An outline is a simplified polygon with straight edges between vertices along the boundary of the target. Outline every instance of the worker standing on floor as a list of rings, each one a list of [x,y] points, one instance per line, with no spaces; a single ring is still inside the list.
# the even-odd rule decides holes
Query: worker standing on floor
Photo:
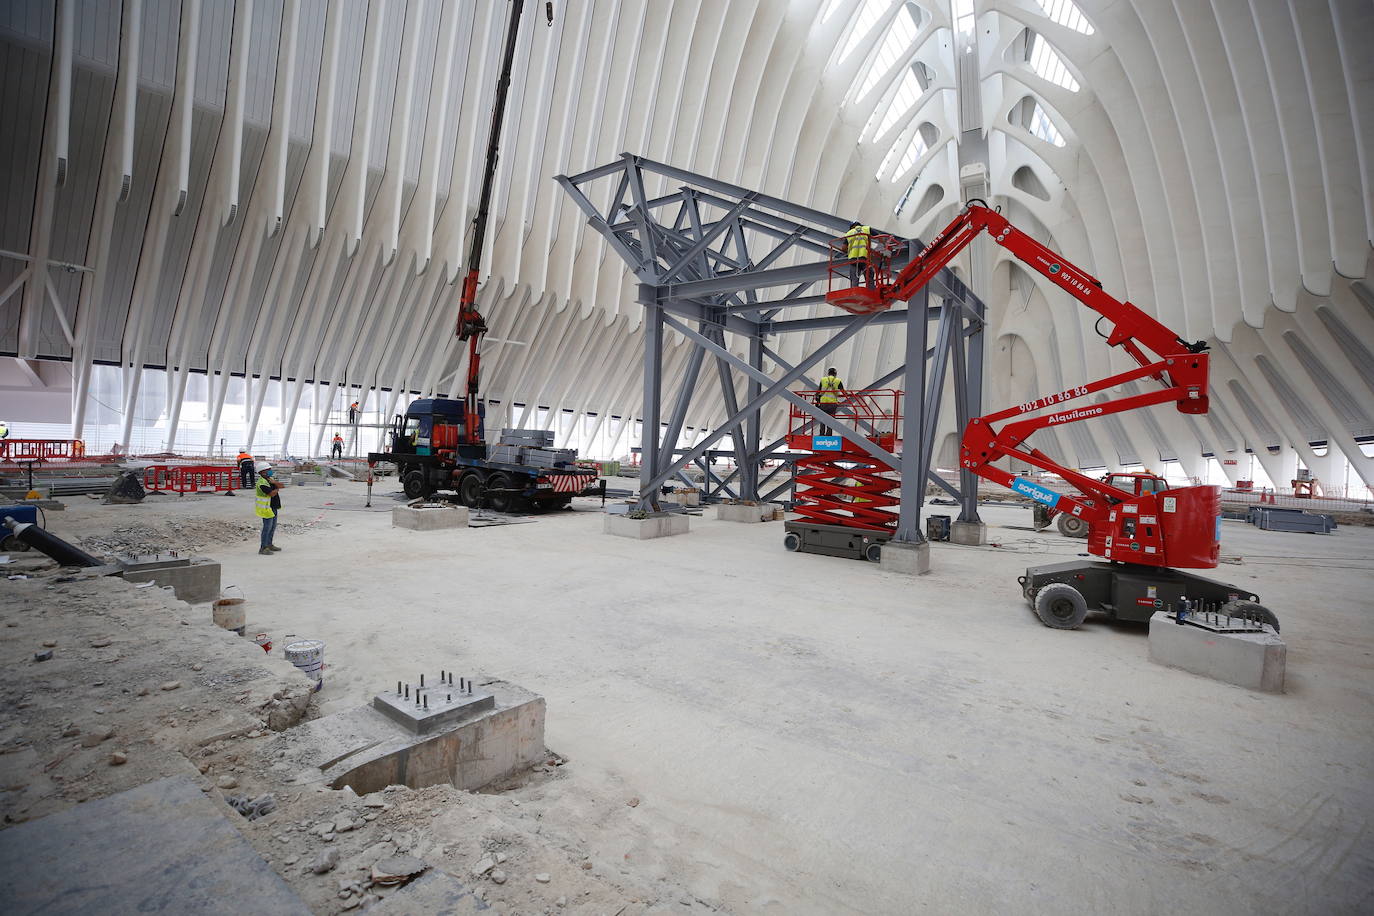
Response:
[[[847,256],[851,263],[851,285],[856,286],[863,284],[869,267],[870,244],[872,229],[868,226],[854,220],[844,237],[846,241]]]
[[[356,424],[358,415],[360,411],[360,406],[357,400],[351,403],[348,409],[348,421],[350,425]]]
[[[820,379],[820,389],[817,399],[817,404],[821,410],[834,417],[838,410],[840,402],[840,393],[845,390],[842,381],[837,375],[837,370],[833,367],[829,367],[825,376]],[[833,431],[830,426],[822,426],[821,435],[831,435]]]
[[[341,435],[336,433],[332,440],[331,453],[331,457],[339,460],[342,456],[344,441]]]
[[[257,464],[258,475],[255,490],[255,513],[263,521],[259,555],[270,555],[281,550],[273,544],[281,503],[279,492],[282,484],[276,479],[271,465],[264,461]]]
[[[254,486],[255,464],[253,456],[247,451],[246,447],[242,447],[236,458],[240,476],[240,484],[243,489],[249,489]]]

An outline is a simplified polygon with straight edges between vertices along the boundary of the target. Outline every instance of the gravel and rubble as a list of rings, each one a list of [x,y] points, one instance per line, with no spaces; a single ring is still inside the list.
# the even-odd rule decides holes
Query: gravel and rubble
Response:
[[[118,525],[107,531],[82,537],[76,543],[89,553],[121,557],[160,554],[176,551],[180,554],[195,554],[215,545],[255,540],[259,535],[260,526],[254,522],[199,517],[179,520],[168,520],[156,526],[138,523]],[[297,532],[309,527],[303,524],[283,522],[278,529],[284,532]]]
[[[444,785],[415,790],[397,785],[365,797],[323,786],[320,773],[294,765],[292,726],[317,714],[312,684],[283,658],[212,624],[208,606],[188,606],[160,588],[136,588],[121,579],[62,569],[40,554],[12,556],[8,569],[25,579],[0,580],[0,830],[163,777],[181,775],[196,782],[314,913],[361,912],[397,893],[418,876],[440,871],[456,878],[499,913],[617,913],[680,912],[683,889],[656,867],[644,871],[633,857],[653,845],[622,798],[572,791],[567,759],[552,752],[535,768],[476,794]],[[590,846],[583,831],[588,819],[622,823],[623,847]],[[197,519],[174,529],[201,541],[237,531],[232,521]],[[133,550],[154,546],[150,528],[131,534],[116,526]],[[38,664],[33,653],[44,645],[53,658]]]

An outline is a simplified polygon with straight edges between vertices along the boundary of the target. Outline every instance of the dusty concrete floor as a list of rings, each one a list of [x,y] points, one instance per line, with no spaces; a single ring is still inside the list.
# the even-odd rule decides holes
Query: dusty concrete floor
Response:
[[[548,698],[547,744],[570,759],[564,778],[516,790],[522,814],[548,834],[577,833],[596,869],[686,900],[738,913],[1061,912],[1354,913],[1374,903],[1374,530],[1345,528],[1329,537],[1264,533],[1238,522],[1225,523],[1223,552],[1247,558],[1216,576],[1251,587],[1280,615],[1289,646],[1287,695],[1256,694],[1149,663],[1144,629],[1098,621],[1072,633],[1046,629],[1029,612],[1013,581],[1026,565],[1072,557],[1083,543],[1025,530],[1029,510],[992,507],[985,514],[994,548],[934,547],[931,575],[912,581],[857,562],[785,553],[779,524],[746,525],[696,518],[687,537],[637,543],[604,535],[593,505],[526,524],[428,533],[391,529],[386,495],[364,513],[360,486],[289,489],[283,519],[310,527],[278,536],[281,555],[260,558],[254,540],[207,548],[248,596],[249,629],[326,639],[327,686],[318,699],[324,712],[351,706],[419,667],[475,670],[514,681]],[[50,520],[68,536],[137,520],[155,525],[186,516],[251,517],[249,501],[203,496],[127,508],[80,502]]]

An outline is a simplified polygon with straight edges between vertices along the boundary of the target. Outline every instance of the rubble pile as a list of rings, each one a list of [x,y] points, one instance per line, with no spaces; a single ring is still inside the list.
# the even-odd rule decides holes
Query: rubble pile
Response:
[[[82,538],[78,543],[84,550],[123,556],[133,556],[171,552],[194,552],[212,544],[249,540],[258,536],[259,525],[246,521],[241,522],[216,519],[187,519],[183,520],[169,520],[156,527],[139,524],[114,527],[110,531]]]

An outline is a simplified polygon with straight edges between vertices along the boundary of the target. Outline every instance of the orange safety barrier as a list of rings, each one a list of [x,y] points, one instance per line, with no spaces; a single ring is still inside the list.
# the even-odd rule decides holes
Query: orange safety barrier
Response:
[[[85,446],[83,440],[11,439],[0,439],[0,462],[42,462],[56,460],[77,460],[85,457]]]
[[[216,465],[151,465],[144,469],[143,489],[152,492],[176,492],[180,495],[208,490],[232,492],[242,488],[238,469],[232,466]]]

